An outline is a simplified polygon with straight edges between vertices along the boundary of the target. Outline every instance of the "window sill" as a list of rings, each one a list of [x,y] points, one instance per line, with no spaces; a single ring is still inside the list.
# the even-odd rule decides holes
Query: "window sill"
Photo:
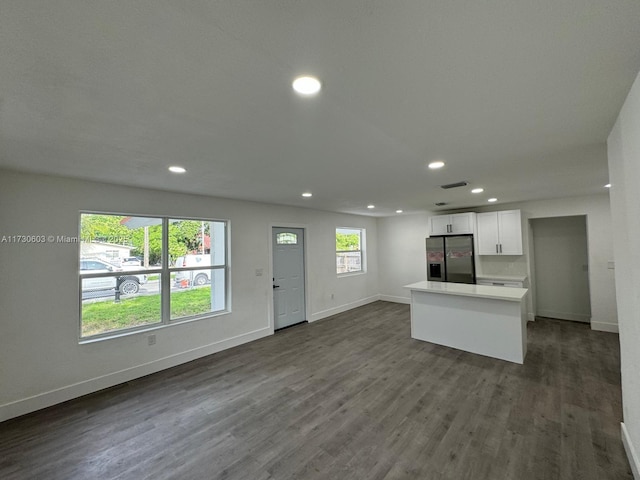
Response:
[[[337,278],[353,277],[355,276],[366,275],[367,272],[365,271],[360,271],[358,272],[352,272],[337,274]]]

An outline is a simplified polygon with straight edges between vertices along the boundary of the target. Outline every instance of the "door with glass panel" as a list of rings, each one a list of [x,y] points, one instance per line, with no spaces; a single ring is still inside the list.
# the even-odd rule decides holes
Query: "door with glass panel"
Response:
[[[300,228],[273,227],[272,231],[273,255],[273,293],[274,315],[274,326],[276,330],[306,321],[305,306],[304,245],[304,230]]]

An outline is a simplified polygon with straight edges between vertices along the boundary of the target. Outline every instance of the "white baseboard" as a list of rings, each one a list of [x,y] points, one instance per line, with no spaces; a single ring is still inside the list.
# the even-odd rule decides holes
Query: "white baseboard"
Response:
[[[411,298],[409,297],[404,297],[385,295],[380,295],[380,300],[385,301],[396,303],[406,304],[410,304],[411,302]]]
[[[380,300],[380,295],[375,295],[351,303],[345,304],[318,312],[312,314],[310,319],[307,320],[310,322],[314,322],[337,314],[342,313],[355,308]]]
[[[612,323],[600,322],[592,321],[591,324],[591,329],[597,331],[609,332],[614,333],[619,333],[618,323]]]
[[[539,310],[537,313],[538,316],[542,317],[574,321],[586,323],[590,323],[591,319],[590,315],[570,313],[570,312],[551,311],[543,310]]]
[[[625,424],[622,421],[621,426],[621,434],[622,440],[627,457],[635,480],[640,480],[640,457],[638,456],[638,452],[635,448],[628,434]]]
[[[0,406],[0,422],[54,405],[69,400],[157,372],[258,339],[272,334],[269,328],[264,328],[244,334],[156,360],[151,362],[101,376],[6,404]]]

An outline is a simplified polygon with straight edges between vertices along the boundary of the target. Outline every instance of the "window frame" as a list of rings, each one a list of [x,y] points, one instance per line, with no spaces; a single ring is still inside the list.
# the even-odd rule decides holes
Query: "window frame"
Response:
[[[78,340],[80,344],[91,343],[98,341],[164,328],[184,323],[211,318],[231,313],[230,233],[230,221],[226,219],[218,219],[168,215],[149,215],[136,213],[108,212],[81,210],[78,217],[79,238],[82,239],[82,215],[96,215],[134,217],[160,219],[162,227],[161,265],[157,266],[143,267],[127,270],[127,275],[160,275],[159,293],[160,297],[160,319],[156,322],[90,335],[82,336],[83,316],[82,279],[122,276],[122,272],[86,274],[81,274],[82,249],[82,242],[78,242],[77,269],[78,286],[77,287],[79,304],[78,327]],[[183,221],[219,222],[224,224],[224,263],[220,265],[212,265],[181,267],[172,267],[169,252],[169,227],[170,221]],[[171,274],[180,271],[192,271],[194,270],[224,270],[224,309],[179,318],[171,319]]]
[[[366,246],[366,229],[362,227],[336,227],[335,231],[336,235],[336,267],[336,275],[339,277],[351,276],[356,275],[361,275],[366,273],[366,258],[365,254]],[[337,233],[343,233],[339,230],[347,230],[355,233],[357,232],[359,236],[359,250],[337,250]],[[351,253],[355,253],[353,252],[359,253],[360,259],[360,270],[341,272],[338,271],[337,258],[338,254]]]
[[[165,231],[163,223],[163,245],[167,245],[168,250],[169,225],[170,221],[180,221],[185,220],[190,221],[213,222],[224,223],[225,232],[224,237],[224,264],[178,267],[168,265],[167,279],[169,292],[167,298],[166,313],[164,309],[165,306],[163,301],[163,317],[166,316],[169,324],[173,324],[215,316],[230,312],[230,290],[229,259],[229,220],[190,218],[171,216],[164,219],[167,221],[167,226]],[[225,308],[205,313],[171,319],[170,303],[171,293],[170,289],[171,285],[171,273],[185,271],[189,272],[196,271],[209,271],[213,273],[214,270],[224,270],[224,281],[225,287],[224,300]],[[162,260],[163,268],[165,263],[165,255],[163,255]],[[169,257],[167,251],[167,265],[169,262]],[[213,255],[210,248],[209,255]],[[161,279],[164,279],[165,275],[161,275]]]

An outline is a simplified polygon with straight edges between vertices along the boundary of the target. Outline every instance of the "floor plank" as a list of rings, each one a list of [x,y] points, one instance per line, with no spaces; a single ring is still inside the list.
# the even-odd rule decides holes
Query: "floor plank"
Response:
[[[542,318],[528,325],[528,354],[523,366],[411,339],[408,305],[378,302],[311,324],[304,324],[280,331],[273,336],[0,424],[0,477],[7,480],[42,479],[160,480],[167,479],[365,479],[369,480],[414,479],[442,480],[481,479],[632,479],[620,439],[621,406],[619,344],[616,334],[590,331],[588,325]]]

